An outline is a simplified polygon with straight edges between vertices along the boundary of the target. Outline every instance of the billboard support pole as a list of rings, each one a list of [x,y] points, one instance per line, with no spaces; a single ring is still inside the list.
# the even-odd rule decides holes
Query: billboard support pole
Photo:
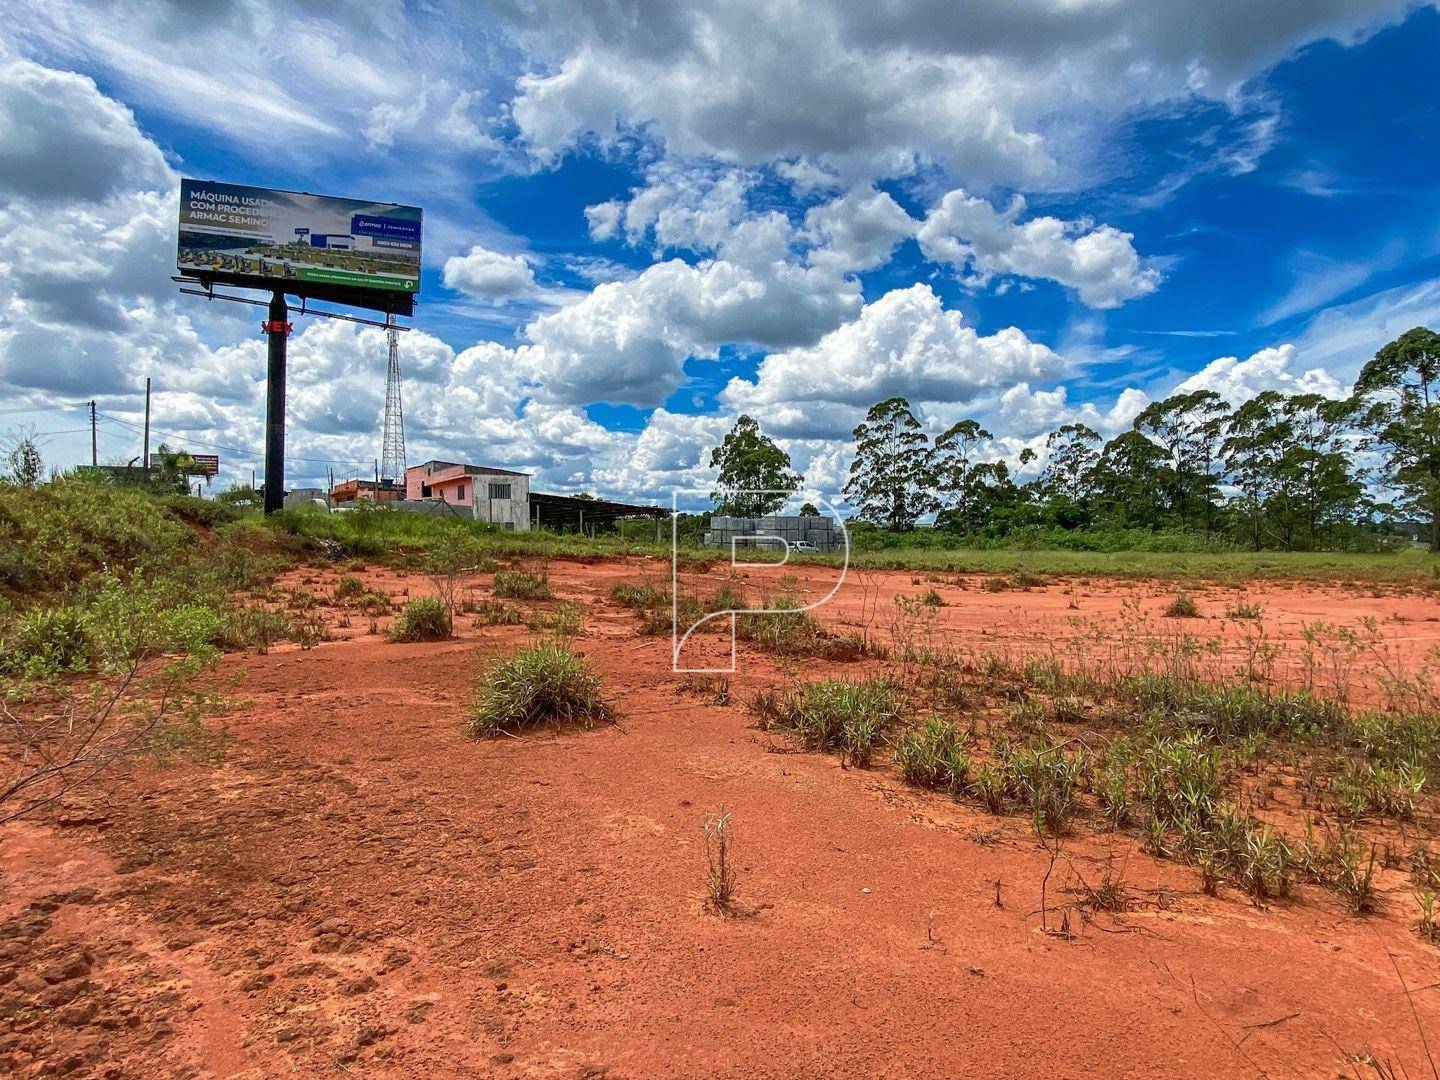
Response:
[[[270,300],[267,321],[263,327],[268,339],[266,437],[264,491],[264,513],[268,515],[282,509],[284,494],[284,426],[285,421],[287,340],[290,329],[287,304],[283,291],[275,290]]]

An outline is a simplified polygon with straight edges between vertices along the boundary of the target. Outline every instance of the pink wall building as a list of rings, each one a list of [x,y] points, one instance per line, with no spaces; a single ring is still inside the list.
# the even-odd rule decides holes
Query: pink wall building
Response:
[[[435,499],[470,509],[476,520],[489,521],[519,532],[530,529],[529,492],[529,474],[485,467],[432,460],[405,470],[406,500]]]

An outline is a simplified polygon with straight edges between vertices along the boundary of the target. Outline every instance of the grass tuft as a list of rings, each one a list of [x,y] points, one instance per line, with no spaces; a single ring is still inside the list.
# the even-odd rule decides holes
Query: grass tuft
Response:
[[[921,726],[906,731],[894,742],[896,759],[903,777],[911,784],[953,794],[963,791],[968,780],[972,764],[967,749],[966,733],[932,713]]]
[[[794,691],[758,695],[751,706],[763,730],[788,732],[803,749],[810,751],[839,751],[845,760],[861,767],[869,765],[886,732],[899,718],[898,688],[883,677],[854,682],[837,679],[815,680]]]
[[[707,814],[703,824],[703,831],[707,864],[706,887],[708,904],[718,913],[725,914],[731,911],[737,884],[732,850],[734,839],[732,816],[723,805],[718,810]]]
[[[389,633],[389,640],[396,643],[447,640],[451,635],[450,617],[444,604],[438,597],[423,597],[409,600]]]
[[[546,576],[525,571],[500,569],[495,571],[492,582],[494,596],[511,599],[528,600],[542,600],[551,599],[553,595]]]
[[[515,732],[544,723],[589,728],[615,720],[615,712],[601,695],[602,682],[582,656],[576,655],[564,641],[551,640],[530,647],[509,658],[490,663],[479,682],[471,703],[470,736],[477,738]]]
[[[1166,617],[1175,618],[1185,618],[1192,619],[1200,617],[1200,612],[1194,599],[1187,593],[1182,592],[1176,595],[1165,608],[1163,613]]]

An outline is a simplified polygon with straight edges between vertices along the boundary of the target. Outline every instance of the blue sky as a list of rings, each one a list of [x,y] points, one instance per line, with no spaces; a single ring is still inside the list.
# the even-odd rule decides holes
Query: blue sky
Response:
[[[250,311],[179,296],[171,282],[177,178],[184,175],[420,204],[427,211],[422,304],[403,345],[410,459],[459,458],[538,473],[535,487],[699,504],[709,486],[708,451],[742,410],[783,441],[811,485],[832,495],[844,482],[851,428],[869,403],[897,393],[911,398],[932,432],[974,415],[996,436],[986,453],[1013,461],[1058,424],[1080,419],[1112,435],[1148,402],[1181,388],[1211,387],[1235,402],[1269,387],[1343,393],[1372,351],[1409,326],[1440,321],[1440,95],[1433,78],[1440,10],[1397,0],[1284,0],[1241,6],[1107,0],[944,3],[901,0],[882,9],[837,3],[527,4],[173,3],[125,0],[110,14],[82,3],[0,0],[17,34],[0,48],[0,422],[40,431],[47,460],[61,468],[89,458],[84,401],[100,402],[102,460],[133,458],[145,376],[155,382],[154,427],[193,449],[221,445],[225,481],[248,479],[262,443],[264,346]],[[300,320],[292,347],[289,475],[299,483],[370,468],[378,450],[385,356],[381,335],[335,322]]]

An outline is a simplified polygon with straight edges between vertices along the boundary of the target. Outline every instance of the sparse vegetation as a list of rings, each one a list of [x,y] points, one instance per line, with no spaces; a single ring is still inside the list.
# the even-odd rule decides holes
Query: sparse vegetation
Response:
[[[1357,819],[1371,813],[1398,821],[1413,821],[1416,809],[1416,801],[1426,781],[1425,772],[1415,764],[1406,762],[1389,765],[1369,761],[1348,764],[1335,781],[1334,791],[1340,813],[1348,818]]]
[[[811,751],[838,751],[847,762],[860,766],[868,766],[888,730],[900,717],[900,701],[897,688],[882,677],[862,680],[818,679],[788,692],[757,695],[751,707],[763,731],[784,731],[792,736],[801,748]]]
[[[392,605],[388,593],[368,587],[357,577],[347,575],[342,577],[335,587],[332,596],[336,603],[368,615],[388,614]]]
[[[255,605],[240,605],[229,612],[224,643],[233,648],[254,649],[262,655],[268,652],[269,648],[293,632],[292,620],[284,612],[274,611]]]
[[[994,760],[1003,797],[1032,813],[1038,830],[1062,835],[1068,832],[1079,809],[1079,790],[1089,764],[1083,751],[1067,753],[1062,743],[1009,745],[1002,743],[993,748]]]
[[[669,590],[646,581],[638,582],[623,582],[614,586],[611,590],[611,598],[622,605],[640,611],[646,611],[670,604]]]
[[[495,600],[489,600],[480,605],[478,609],[479,617],[486,623],[490,625],[518,625],[522,620],[520,612],[514,608]]]
[[[681,692],[693,695],[711,704],[723,706],[729,704],[731,699],[731,687],[730,680],[722,675],[698,673],[687,675],[680,683],[678,688]]]
[[[895,742],[896,761],[904,778],[912,784],[957,795],[965,790],[971,768],[971,760],[967,750],[967,734],[932,713],[922,725],[904,732]]]
[[[1420,915],[1415,928],[1422,938],[1431,944],[1440,945],[1440,903],[1435,892],[1427,889],[1419,889],[1415,895],[1420,908]]]
[[[583,605],[572,602],[566,602],[550,610],[533,610],[525,618],[526,626],[532,630],[549,633],[563,637],[572,637],[580,631],[583,615]]]
[[[494,572],[492,586],[495,596],[510,599],[535,601],[552,599],[553,595],[546,576],[528,571],[501,569]]]
[[[548,640],[523,650],[509,658],[492,662],[484,671],[471,702],[470,734],[475,738],[520,731],[543,723],[590,728],[615,719],[615,710],[602,697],[600,677],[564,641]]]

